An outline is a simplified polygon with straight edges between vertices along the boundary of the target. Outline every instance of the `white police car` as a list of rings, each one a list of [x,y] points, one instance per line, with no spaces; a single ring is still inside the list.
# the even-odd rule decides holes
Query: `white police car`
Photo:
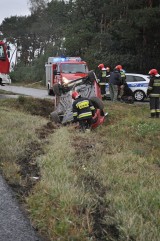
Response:
[[[126,81],[130,89],[133,91],[135,100],[138,101],[143,101],[147,96],[147,92],[148,86],[150,79],[149,80],[149,75],[138,74],[130,73],[126,73]],[[109,96],[109,86],[110,85],[106,84],[106,94],[108,98]]]

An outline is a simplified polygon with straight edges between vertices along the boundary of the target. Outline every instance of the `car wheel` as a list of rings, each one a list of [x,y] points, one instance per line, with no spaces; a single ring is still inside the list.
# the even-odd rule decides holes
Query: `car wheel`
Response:
[[[139,90],[138,90],[134,92],[134,97],[135,101],[143,101],[145,97],[145,93],[143,91]]]
[[[104,109],[104,105],[102,101],[102,100],[97,97],[92,97],[88,98],[90,99],[96,109],[104,110],[102,109]]]
[[[49,96],[53,95],[54,97],[54,93],[52,89],[49,89],[49,86],[48,88],[48,95],[51,95]]]
[[[50,114],[51,121],[53,121],[55,123],[60,123],[60,119],[58,114],[57,111],[55,111]]]

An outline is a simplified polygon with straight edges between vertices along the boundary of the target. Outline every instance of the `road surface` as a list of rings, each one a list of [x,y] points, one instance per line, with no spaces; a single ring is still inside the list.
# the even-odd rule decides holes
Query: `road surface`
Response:
[[[18,204],[15,198],[14,197],[12,192],[3,179],[1,175],[0,176],[0,241],[42,241],[42,239],[38,236],[27,218],[24,214],[20,209]]]
[[[47,88],[46,90],[44,89],[45,90],[40,89],[30,88],[19,86],[6,85],[4,86],[0,86],[0,89],[3,90],[7,91],[12,92],[18,95],[24,95],[31,96],[37,98],[46,98],[53,99],[53,96],[49,96],[47,92]],[[15,98],[18,96],[14,95],[9,96]]]

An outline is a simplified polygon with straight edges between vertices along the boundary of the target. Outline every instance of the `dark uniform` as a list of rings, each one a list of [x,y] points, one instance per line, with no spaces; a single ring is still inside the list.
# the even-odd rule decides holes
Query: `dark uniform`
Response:
[[[85,131],[86,129],[90,129],[91,127],[92,121],[92,117],[94,114],[95,109],[91,101],[87,98],[79,96],[79,97],[74,100],[72,110],[73,112],[74,122],[79,122],[81,130]]]
[[[127,81],[125,81],[126,79],[125,70],[123,70],[122,65],[118,65],[114,68],[119,71],[121,76],[121,82],[119,86],[118,87],[118,100],[121,100],[121,97],[123,94],[124,83]]]
[[[155,117],[159,118],[160,116],[160,102],[159,104],[160,98],[160,77],[157,73],[157,77],[156,74],[154,77],[153,75],[151,76],[147,92],[148,97],[149,95],[150,101],[150,109],[151,117]]]
[[[120,71],[115,69],[113,70],[115,71],[111,72],[109,80],[109,89],[110,93],[111,101],[115,101],[113,102],[117,101],[118,97],[118,93],[119,87],[121,84],[121,78]]]
[[[121,85],[119,86],[118,95],[118,99],[121,100],[121,99],[124,94],[124,85],[126,82],[126,77],[125,70],[121,69],[120,71],[121,79]]]
[[[106,95],[106,90],[107,76],[107,72],[105,68],[103,68],[100,70],[99,79],[99,83],[101,91],[102,98],[104,98]]]

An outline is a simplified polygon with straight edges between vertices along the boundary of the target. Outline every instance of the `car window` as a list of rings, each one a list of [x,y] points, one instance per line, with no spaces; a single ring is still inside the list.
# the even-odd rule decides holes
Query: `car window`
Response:
[[[134,77],[130,75],[126,75],[126,81],[129,82],[134,82]]]
[[[141,81],[145,81],[147,80],[143,78],[138,76],[134,76],[134,81],[137,82]]]
[[[129,82],[142,82],[146,81],[146,79],[142,77],[138,76],[130,75],[126,75],[126,81]]]

